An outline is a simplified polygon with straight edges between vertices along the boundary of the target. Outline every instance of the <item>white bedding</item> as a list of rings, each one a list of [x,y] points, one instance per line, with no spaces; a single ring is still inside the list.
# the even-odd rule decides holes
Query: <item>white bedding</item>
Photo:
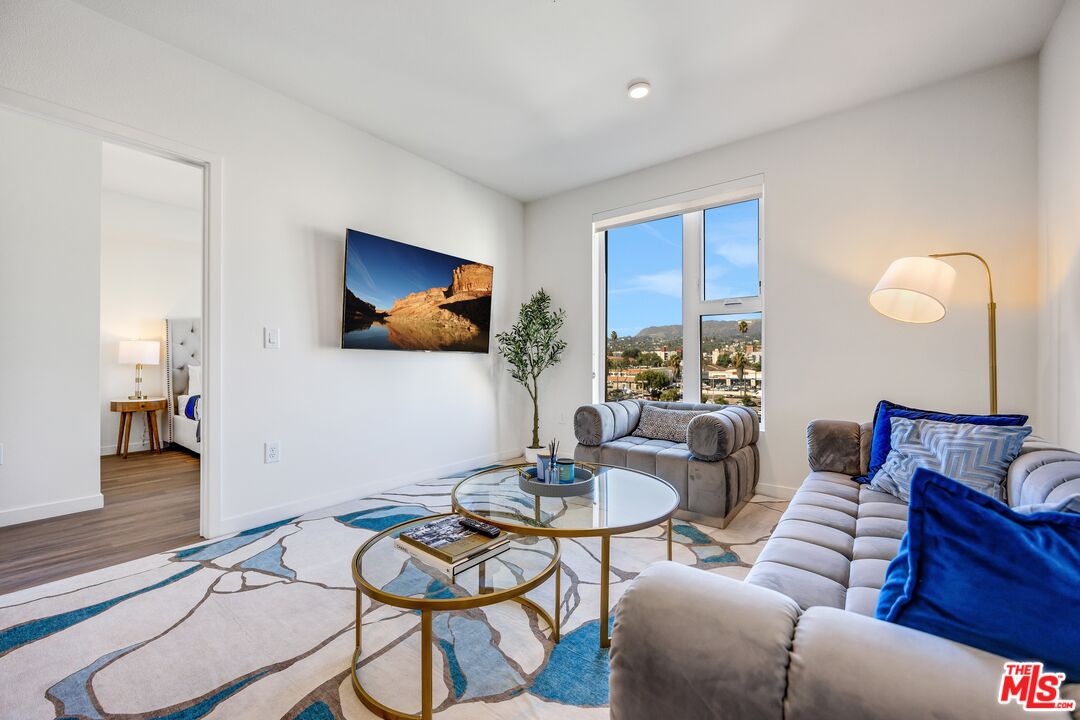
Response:
[[[201,445],[197,440],[197,431],[198,421],[187,418],[184,413],[190,395],[179,395],[177,399],[176,407],[177,413],[173,418],[173,442],[182,446],[196,453],[201,453]]]

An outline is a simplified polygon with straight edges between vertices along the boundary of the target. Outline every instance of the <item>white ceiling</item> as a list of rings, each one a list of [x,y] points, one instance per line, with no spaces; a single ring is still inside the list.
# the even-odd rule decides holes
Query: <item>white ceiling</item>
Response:
[[[1038,51],[1064,0],[544,0],[138,0],[80,0],[84,5],[247,77],[514,197],[531,200]],[[655,91],[644,101],[631,102],[624,93],[628,81],[649,78]]]
[[[128,147],[106,142],[102,146],[102,190],[134,196],[162,203],[188,208],[202,209],[203,197],[203,169],[181,162],[164,158]]]

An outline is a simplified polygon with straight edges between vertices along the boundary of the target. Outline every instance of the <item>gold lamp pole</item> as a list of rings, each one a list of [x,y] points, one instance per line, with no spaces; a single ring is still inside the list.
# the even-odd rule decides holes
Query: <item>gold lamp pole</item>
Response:
[[[988,313],[988,333],[990,410],[993,415],[998,412],[996,335],[996,311],[990,267],[982,256],[971,252],[934,253],[928,256],[900,258],[892,262],[871,293],[869,301],[876,310],[887,317],[910,323],[932,323],[944,318],[956,275],[955,269],[940,258],[965,256],[978,260],[985,269],[989,292]]]
[[[996,304],[994,298],[991,270],[986,260],[980,255],[970,252],[933,253],[928,257],[939,258],[964,256],[974,258],[982,264],[985,270],[988,287],[988,303],[987,307],[988,319],[988,344],[990,400],[991,414],[997,414],[998,410],[996,334]]]

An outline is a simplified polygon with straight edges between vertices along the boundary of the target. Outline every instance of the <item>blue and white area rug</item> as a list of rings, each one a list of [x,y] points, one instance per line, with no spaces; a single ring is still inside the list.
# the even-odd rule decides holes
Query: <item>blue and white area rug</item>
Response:
[[[354,695],[349,670],[354,644],[355,589],[349,565],[354,551],[371,535],[401,521],[447,510],[455,477],[402,488],[185,549],[151,557],[0,597],[0,718],[18,720],[65,718],[84,720],[164,718],[171,720],[227,718],[319,720],[373,718]],[[608,659],[598,645],[599,540],[563,540],[563,640],[552,644],[547,626],[533,611],[515,603],[435,616],[435,709],[440,718],[607,718]],[[406,712],[420,712],[419,619],[414,613],[364,601],[364,684],[380,701]],[[744,577],[787,504],[759,496],[723,531],[676,520],[674,561],[739,578]],[[613,607],[629,581],[650,563],[667,558],[663,528],[655,528],[612,540],[611,594]],[[529,595],[544,607],[553,607],[554,579]]]

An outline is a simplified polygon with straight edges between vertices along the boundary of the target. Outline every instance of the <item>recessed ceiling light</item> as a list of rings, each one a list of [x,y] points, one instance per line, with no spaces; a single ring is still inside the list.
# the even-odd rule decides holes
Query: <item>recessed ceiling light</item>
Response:
[[[649,95],[651,91],[651,86],[647,81],[641,80],[632,81],[628,86],[627,91],[628,96],[632,99],[641,99]]]

